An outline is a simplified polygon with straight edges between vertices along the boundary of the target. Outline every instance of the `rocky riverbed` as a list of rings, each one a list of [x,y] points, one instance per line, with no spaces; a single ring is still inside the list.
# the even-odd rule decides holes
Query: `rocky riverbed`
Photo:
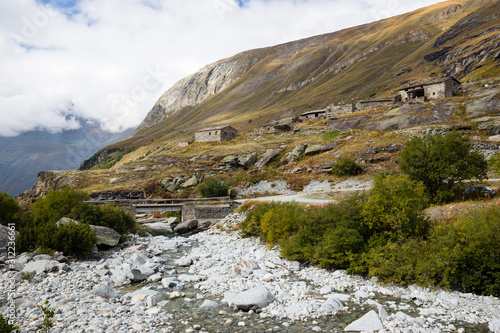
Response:
[[[256,240],[240,238],[237,232],[227,231],[244,217],[233,213],[213,228],[189,237],[144,237],[132,236],[123,247],[102,253],[100,258],[82,261],[70,260],[61,255],[49,256],[22,255],[16,258],[15,270],[3,267],[0,289],[0,312],[7,314],[9,301],[13,298],[17,310],[16,319],[21,325],[21,331],[37,331],[42,325],[44,316],[40,307],[47,301],[55,311],[53,332],[297,332],[377,331],[382,332],[500,332],[500,299],[412,286],[405,288],[379,285],[375,279],[369,280],[347,275],[344,271],[328,271],[313,267],[303,267],[297,262],[280,259],[278,249],[268,249]]]

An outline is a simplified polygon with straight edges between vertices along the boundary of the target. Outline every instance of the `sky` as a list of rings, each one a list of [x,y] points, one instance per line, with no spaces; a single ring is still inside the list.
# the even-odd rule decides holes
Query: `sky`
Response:
[[[42,130],[54,133],[59,131],[79,128],[82,118],[100,124],[102,128],[114,132],[138,126],[160,96],[177,81],[195,72],[206,65],[246,50],[274,45],[383,19],[436,3],[443,0],[185,0],[1,0],[0,5],[0,136],[15,136],[25,131]]]

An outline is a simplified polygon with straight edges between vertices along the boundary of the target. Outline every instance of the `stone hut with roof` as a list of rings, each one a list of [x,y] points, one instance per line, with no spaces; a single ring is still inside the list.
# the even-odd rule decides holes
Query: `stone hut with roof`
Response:
[[[217,142],[228,141],[234,138],[238,135],[238,131],[233,127],[228,125],[222,126],[209,128],[205,128],[200,130],[195,133],[195,142]]]
[[[440,80],[428,82],[427,83],[415,84],[410,86],[404,87],[399,90],[399,93],[403,102],[408,102],[416,100],[422,101],[439,99],[451,97],[459,93],[461,88],[461,83],[456,79],[452,77],[448,77]]]

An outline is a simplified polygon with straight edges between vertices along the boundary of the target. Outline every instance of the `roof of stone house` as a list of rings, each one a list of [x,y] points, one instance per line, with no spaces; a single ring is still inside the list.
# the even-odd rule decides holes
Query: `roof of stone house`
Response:
[[[404,90],[413,88],[421,86],[425,86],[432,85],[444,82],[451,80],[453,80],[460,84],[462,83],[454,77],[446,77],[438,80],[428,81],[429,82],[420,83],[402,87],[400,90]]]
[[[387,102],[391,101],[392,103],[392,98],[374,98],[372,99],[360,100],[357,102],[361,103],[365,103],[378,102]]]
[[[306,116],[311,114],[322,113],[326,113],[327,111],[327,109],[321,109],[319,110],[309,111],[302,114],[300,115],[302,116]]]
[[[221,126],[208,128],[204,128],[197,131],[198,132],[202,132],[211,131],[220,130],[228,128],[230,128],[235,129],[232,126],[228,125],[225,125]]]

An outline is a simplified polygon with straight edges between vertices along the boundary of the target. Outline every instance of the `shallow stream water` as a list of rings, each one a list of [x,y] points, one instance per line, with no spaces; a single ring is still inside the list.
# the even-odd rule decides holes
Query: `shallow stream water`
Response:
[[[219,332],[341,332],[345,327],[371,310],[378,311],[375,306],[365,306],[352,302],[345,303],[349,310],[345,312],[302,321],[295,321],[287,319],[279,319],[268,317],[263,318],[259,312],[245,312],[232,308],[221,302],[221,297],[208,294],[194,288],[194,283],[185,283],[182,288],[164,289],[160,282],[146,282],[137,284],[129,285],[116,290],[120,295],[146,287],[159,292],[155,297],[157,302],[168,301],[163,307],[172,315],[167,320],[170,325],[164,327],[167,332],[194,332],[198,331]],[[182,246],[177,250],[166,250],[161,257],[166,260],[164,267],[165,271],[171,271],[173,276],[177,277],[181,274],[189,274],[188,268],[180,267],[174,263],[175,260],[186,255],[192,246],[198,246],[194,241],[188,246]],[[413,311],[412,302],[378,295],[373,299],[383,305],[387,310],[402,311],[409,315],[418,317],[418,313]],[[472,325],[465,323],[458,322],[453,324],[458,328],[464,328],[466,333],[472,332],[483,333],[489,332],[487,325]],[[219,309],[209,310],[198,308],[206,299],[214,301],[220,305]],[[169,299],[170,292],[175,290],[181,291],[183,297],[175,299]],[[291,274],[287,283],[302,281],[308,283],[310,282],[299,279],[295,274]],[[448,332],[447,323],[443,325],[443,332]],[[349,294],[352,290],[345,290],[344,293]]]

